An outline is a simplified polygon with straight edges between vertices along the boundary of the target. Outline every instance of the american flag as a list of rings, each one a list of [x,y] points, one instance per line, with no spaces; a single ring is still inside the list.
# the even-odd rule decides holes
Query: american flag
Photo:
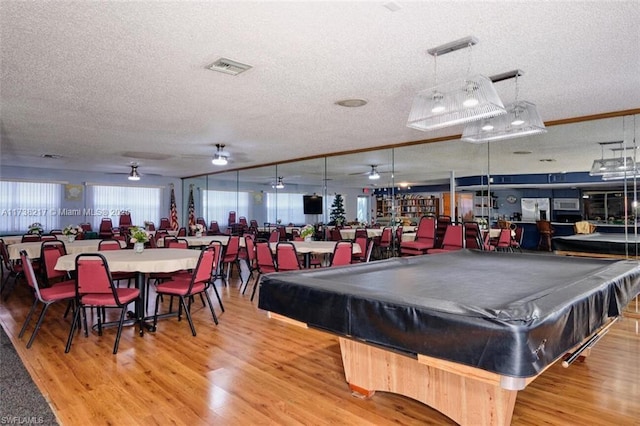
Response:
[[[173,231],[178,230],[179,226],[178,216],[177,212],[177,208],[175,198],[175,194],[173,186],[171,189],[170,198],[170,227]]]
[[[188,204],[188,229],[191,229],[191,226],[195,226],[196,222],[195,213],[195,207],[193,195],[193,187],[190,187],[190,190]]]

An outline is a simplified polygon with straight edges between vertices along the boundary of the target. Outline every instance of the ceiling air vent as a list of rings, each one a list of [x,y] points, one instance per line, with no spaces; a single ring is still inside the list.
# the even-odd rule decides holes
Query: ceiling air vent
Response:
[[[215,62],[205,67],[211,70],[233,75],[237,75],[253,67],[252,66],[245,64],[240,63],[226,58],[218,58]]]

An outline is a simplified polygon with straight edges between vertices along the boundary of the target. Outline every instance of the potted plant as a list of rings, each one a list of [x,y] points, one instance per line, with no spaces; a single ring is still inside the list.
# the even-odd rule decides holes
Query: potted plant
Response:
[[[32,223],[29,227],[28,234],[34,234],[39,235],[43,233],[43,228],[41,224],[37,222],[36,223]]]
[[[315,233],[315,228],[311,225],[306,225],[301,229],[300,233],[300,237],[306,241],[311,241],[313,236]]]
[[[131,237],[130,242],[134,244],[134,250],[137,254],[143,252],[144,248],[144,244],[149,241],[149,234],[145,230],[138,227],[130,227],[129,229]]]
[[[199,238],[203,236],[204,228],[205,227],[201,224],[194,224],[196,225],[191,225],[190,228],[195,235],[195,236]]]
[[[80,227],[72,225],[68,225],[62,230],[63,236],[64,234],[67,238],[68,242],[73,242],[76,238],[78,234],[82,232],[82,230]]]

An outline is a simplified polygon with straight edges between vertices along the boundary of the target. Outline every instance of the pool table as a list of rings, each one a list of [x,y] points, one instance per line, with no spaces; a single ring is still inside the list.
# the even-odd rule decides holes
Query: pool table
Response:
[[[461,424],[509,424],[518,392],[551,365],[607,327],[640,290],[640,263],[633,261],[566,257],[542,254],[499,253],[462,250],[449,253],[402,258],[310,271],[276,273],[263,276],[260,285],[259,307],[275,317],[336,334],[339,338],[347,382],[354,393],[370,398],[376,390],[398,393],[426,403]]]

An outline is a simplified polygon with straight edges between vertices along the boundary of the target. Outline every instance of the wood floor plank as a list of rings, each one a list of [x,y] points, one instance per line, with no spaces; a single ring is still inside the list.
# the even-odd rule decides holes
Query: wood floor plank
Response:
[[[218,287],[225,305],[225,313],[213,302],[221,323],[214,325],[209,311],[197,298],[192,308],[197,337],[192,336],[186,319],[168,318],[159,321],[157,332],[140,337],[133,327],[124,328],[118,355],[111,354],[116,329],[106,329],[101,337],[94,332],[76,335],[70,354],[63,353],[71,318],[63,318],[64,306],[52,306],[31,349],[24,347],[32,329],[20,340],[17,335],[31,303],[31,296],[22,282],[9,300],[0,304],[0,320],[34,380],[52,406],[61,424],[70,426],[91,424],[164,425],[310,424],[381,425],[454,424],[450,419],[420,403],[401,396],[378,391],[370,401],[353,397],[346,382],[337,337],[321,331],[302,328],[271,319],[250,300],[250,294],[240,295],[237,277],[226,287]],[[566,369],[557,363],[517,395],[512,425],[566,424],[640,425],[640,342],[638,319],[626,319],[618,322],[593,350],[589,358]]]

